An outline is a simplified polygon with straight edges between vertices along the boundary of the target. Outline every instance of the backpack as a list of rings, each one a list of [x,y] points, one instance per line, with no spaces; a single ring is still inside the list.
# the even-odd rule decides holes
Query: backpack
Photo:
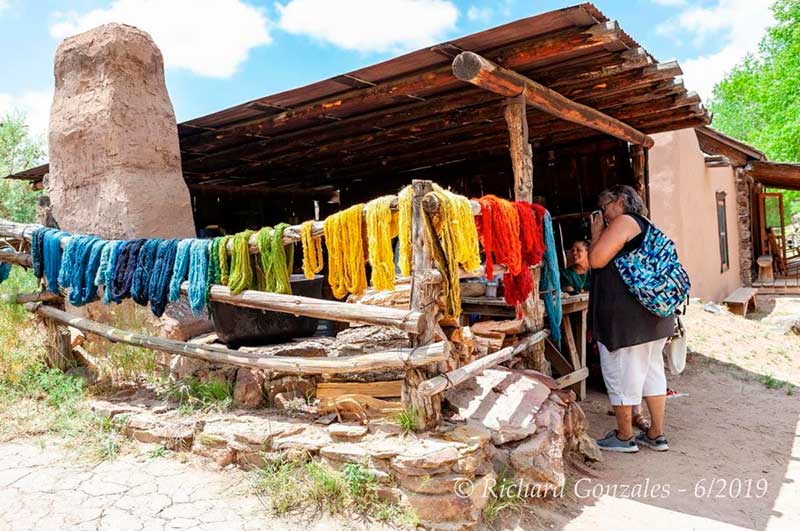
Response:
[[[674,242],[653,225],[649,224],[643,240],[639,248],[616,258],[614,262],[623,281],[632,295],[650,312],[661,317],[669,317],[675,314],[678,307],[688,299],[691,284],[687,273],[678,260]]]

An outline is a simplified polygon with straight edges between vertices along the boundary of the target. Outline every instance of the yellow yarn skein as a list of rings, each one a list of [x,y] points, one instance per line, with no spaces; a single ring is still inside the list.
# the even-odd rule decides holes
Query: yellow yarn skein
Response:
[[[383,196],[370,201],[366,206],[366,214],[368,257],[371,267],[371,282],[373,287],[378,290],[393,290],[395,286],[395,275],[394,256],[392,244],[392,240],[397,234],[397,215],[391,211],[391,203],[395,198],[391,196]]]
[[[306,279],[313,279],[315,275],[321,271],[324,265],[323,258],[321,237],[313,238],[312,232],[314,221],[306,221],[301,226],[300,230],[303,255],[303,271]]]
[[[367,284],[363,244],[362,223],[363,204],[358,204],[330,216],[324,221],[324,233],[325,241],[328,252],[328,280],[335,298],[342,298],[349,292],[360,296],[365,291]]]
[[[412,254],[412,246],[411,242],[412,236],[412,186],[407,186],[398,193],[398,263],[400,270],[402,276],[411,276]]]
[[[222,237],[218,249],[218,255],[220,271],[220,284],[226,286],[228,285],[229,279],[229,264],[227,246],[228,242],[232,239],[233,236],[227,235]]]
[[[440,207],[437,215],[425,213],[425,232],[431,246],[434,261],[443,275],[443,294],[445,302],[445,317],[458,318],[461,312],[459,272],[461,267],[468,271],[475,271],[480,265],[480,259],[477,231],[468,198],[447,191],[434,184],[434,190],[426,195],[433,195],[438,199]]]

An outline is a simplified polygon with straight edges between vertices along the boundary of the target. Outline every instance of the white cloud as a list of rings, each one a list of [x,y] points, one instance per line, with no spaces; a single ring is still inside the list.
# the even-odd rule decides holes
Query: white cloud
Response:
[[[673,7],[678,6],[682,6],[686,4],[686,0],[652,0],[653,3],[664,6]]]
[[[6,9],[10,6],[10,0],[0,0],[0,12],[4,11]]]
[[[0,116],[10,112],[18,111],[24,113],[29,132],[35,137],[41,138],[46,141],[49,119],[50,108],[53,97],[52,90],[48,91],[30,91],[17,94],[0,93]]]
[[[492,8],[488,7],[484,7],[470,6],[467,12],[467,17],[470,21],[474,21],[486,23],[490,20],[493,14]]]
[[[372,0],[291,0],[285,4],[276,4],[280,17],[278,26],[289,33],[304,35],[349,50],[368,52],[400,51],[424,47],[441,41],[448,31],[454,28],[459,11],[450,0],[383,0],[379,2]]]
[[[703,46],[713,42],[717,51],[680,60],[685,82],[688,89],[697,91],[706,102],[712,95],[713,86],[749,53],[757,53],[759,42],[766,30],[774,21],[770,7],[774,0],[716,0],[716,3],[708,7],[692,6],[683,9],[678,15],[659,26],[656,31],[680,41],[685,34],[695,46]]]
[[[115,0],[107,9],[98,9],[81,14],[74,12],[56,14],[57,22],[50,27],[51,36],[61,39],[109,22],[117,22],[135,26],[149,33],[162,51],[166,67],[189,70],[199,75],[223,78],[231,76],[246,59],[251,49],[270,43],[269,22],[262,10],[237,0]]]

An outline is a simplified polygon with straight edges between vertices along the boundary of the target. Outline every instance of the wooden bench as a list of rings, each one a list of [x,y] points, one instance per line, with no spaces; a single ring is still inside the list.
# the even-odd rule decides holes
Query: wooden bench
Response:
[[[729,308],[731,312],[746,317],[748,309],[756,310],[755,298],[758,291],[756,288],[739,287],[723,301]]]

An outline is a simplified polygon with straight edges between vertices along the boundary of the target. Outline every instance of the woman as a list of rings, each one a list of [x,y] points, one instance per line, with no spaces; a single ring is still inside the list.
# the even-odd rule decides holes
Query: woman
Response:
[[[570,251],[573,261],[573,265],[561,271],[561,283],[562,291],[571,294],[577,294],[583,292],[588,291],[590,286],[590,269],[588,257],[589,255],[589,243],[584,240],[578,240],[573,243]]]
[[[614,263],[615,258],[638,248],[650,223],[643,215],[646,211],[642,200],[632,187],[617,185],[599,195],[600,214],[592,217],[592,238],[589,262],[592,269],[592,283],[589,310],[593,336],[598,342],[603,376],[619,427],[597,442],[601,449],[622,452],[637,452],[639,443],[660,451],[669,450],[664,433],[664,417],[666,394],[666,380],[662,355],[662,351],[668,337],[673,334],[675,322],[674,317],[662,318],[650,312],[629,292]],[[632,425],[632,408],[640,403],[644,396],[652,421],[650,428],[634,437]]]

